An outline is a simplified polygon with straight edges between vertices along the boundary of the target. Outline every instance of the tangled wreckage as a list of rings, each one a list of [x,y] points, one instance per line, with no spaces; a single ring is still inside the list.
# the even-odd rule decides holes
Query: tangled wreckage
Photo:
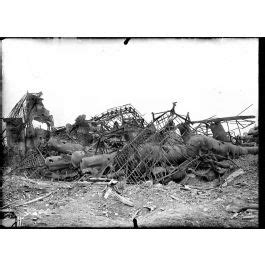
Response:
[[[172,181],[177,183],[186,182],[192,176],[208,182],[218,178],[220,186],[225,183],[227,175],[236,166],[232,159],[242,155],[258,153],[258,128],[254,127],[246,134],[241,135],[241,130],[253,124],[255,116],[237,116],[221,118],[214,118],[198,121],[191,121],[189,114],[181,115],[175,112],[176,102],[170,110],[152,114],[152,121],[147,123],[143,117],[132,105],[128,104],[110,109],[87,120],[85,114],[77,117],[74,124],[68,124],[62,127],[55,127],[52,116],[42,103],[41,93],[27,93],[15,106],[8,117],[3,119],[5,123],[5,130],[2,135],[2,143],[5,147],[5,166],[11,167],[10,171],[22,173],[29,179],[33,178],[50,179],[54,181],[95,182],[106,183],[105,199],[111,191],[119,200],[127,205],[131,204],[116,187],[117,183],[138,184],[145,182],[158,183],[165,185]],[[33,127],[33,120],[47,124],[47,130]],[[234,122],[238,127],[238,135],[229,130],[229,122]],[[223,121],[228,125],[228,131],[224,130]]]

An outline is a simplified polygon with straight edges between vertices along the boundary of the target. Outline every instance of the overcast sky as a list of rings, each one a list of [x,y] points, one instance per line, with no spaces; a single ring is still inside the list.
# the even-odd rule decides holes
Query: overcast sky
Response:
[[[258,39],[212,39],[208,40],[198,39],[131,39],[127,46],[123,44],[124,39],[116,39],[112,40],[104,39],[99,40],[53,39],[34,40],[28,39],[4,39],[3,44],[3,106],[4,117],[8,115],[14,105],[26,92],[43,92],[44,104],[54,117],[55,126],[62,126],[68,123],[73,123],[76,117],[81,114],[86,114],[88,118],[104,111],[109,108],[130,103],[143,114],[147,121],[151,121],[151,112],[158,112],[170,109],[173,101],[177,101],[176,111],[181,114],[185,114],[189,111],[192,120],[203,119],[215,115],[219,117],[236,115],[249,105],[254,104],[244,115],[258,115]]]

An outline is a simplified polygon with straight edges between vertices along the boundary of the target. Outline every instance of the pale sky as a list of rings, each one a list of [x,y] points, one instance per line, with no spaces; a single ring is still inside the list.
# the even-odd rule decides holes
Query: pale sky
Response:
[[[44,104],[53,116],[56,126],[62,126],[68,123],[74,123],[75,118],[81,114],[86,114],[87,118],[103,112],[109,108],[129,103],[136,107],[144,116],[147,121],[151,121],[151,112],[158,112],[170,109],[173,101],[177,101],[176,111],[181,114],[186,114],[189,110],[191,120],[203,119],[215,115],[219,117],[236,115],[252,103],[254,105],[242,115],[258,115],[258,39],[252,39],[131,39],[127,46],[123,44],[124,39],[89,39],[85,40],[67,39],[4,39],[2,48],[3,56],[3,109],[4,117],[8,115],[15,104],[26,92],[43,92]]]

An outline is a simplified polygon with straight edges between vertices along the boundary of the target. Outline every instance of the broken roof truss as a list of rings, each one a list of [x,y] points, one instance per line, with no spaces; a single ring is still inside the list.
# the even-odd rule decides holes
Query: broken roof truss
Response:
[[[104,130],[110,131],[114,128],[116,129],[122,126],[124,126],[128,125],[143,128],[147,125],[147,123],[140,113],[140,112],[135,109],[131,104],[128,104],[109,109],[106,111],[102,113],[91,118],[90,121],[98,122],[101,126],[101,131],[106,131]]]
[[[253,119],[256,117],[252,115],[248,116],[236,116],[217,118],[211,118],[203,120],[196,121],[192,121],[189,123],[194,124],[199,124],[194,128],[197,132],[198,133],[203,134],[209,136],[213,136],[213,134],[211,130],[211,127],[215,125],[224,127],[225,124],[226,128],[226,133],[229,138],[230,141],[235,143],[237,142],[237,138],[242,136],[242,130],[254,124],[255,122]]]
[[[123,146],[126,142],[125,135],[136,131],[140,129],[144,129],[147,125],[147,123],[141,114],[131,104],[127,104],[118,107],[112,108],[98,115],[91,118],[89,122],[98,124],[99,128],[99,137],[98,142],[96,148],[96,152],[104,153],[108,153],[113,151],[113,150]],[[111,145],[116,147],[113,149]]]

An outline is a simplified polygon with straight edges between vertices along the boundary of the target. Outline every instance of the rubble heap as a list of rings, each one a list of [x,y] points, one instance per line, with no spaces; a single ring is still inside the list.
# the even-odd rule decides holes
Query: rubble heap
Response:
[[[76,118],[75,123],[60,127],[54,127],[52,115],[44,107],[40,93],[27,93],[13,108],[8,118],[4,119],[6,124],[7,149],[19,150],[20,160],[11,170],[23,172],[28,177],[51,178],[57,180],[66,180],[109,181],[113,179],[135,184],[147,181],[158,182],[166,184],[172,180],[178,182],[183,180],[191,173],[207,181],[219,178],[232,168],[232,164],[228,165],[221,161],[228,161],[237,156],[250,153],[255,155],[258,151],[258,146],[245,146],[233,142],[222,126],[221,121],[227,122],[233,118],[249,120],[255,116],[242,116],[211,119],[196,121],[191,121],[189,113],[185,116],[175,112],[175,102],[170,110],[158,113],[153,113],[153,122],[147,123],[141,114],[130,104],[110,109],[87,120],[85,115],[80,115]],[[32,120],[46,122],[48,129],[44,131],[32,126]],[[208,129],[212,130],[212,135],[208,134]],[[257,135],[257,128],[253,135]]]
[[[1,220],[8,221],[12,220],[12,226],[20,226],[20,220],[10,208],[15,209],[22,206],[34,203],[50,196],[54,197],[68,196],[71,189],[74,194],[78,185],[88,185],[95,183],[106,185],[102,192],[102,198],[107,199],[109,196],[129,207],[134,207],[134,203],[128,198],[124,197],[123,192],[127,184],[134,184],[138,188],[144,186],[149,188],[162,186],[166,188],[178,183],[181,190],[201,189],[196,185],[192,187],[192,183],[204,183],[211,182],[210,185],[216,187],[225,187],[244,172],[234,159],[240,156],[258,153],[258,127],[251,128],[248,133],[241,134],[241,130],[253,124],[253,116],[236,116],[220,118],[211,118],[198,121],[191,121],[189,113],[182,115],[175,112],[176,102],[169,110],[157,113],[152,113],[152,121],[148,124],[141,114],[130,104],[112,108],[89,119],[84,114],[77,117],[74,123],[59,127],[54,127],[53,118],[43,104],[40,93],[26,93],[12,110],[8,118],[3,119],[6,124],[5,136],[2,132],[2,143],[5,147],[4,189],[5,193],[1,202],[4,206],[0,208]],[[238,136],[231,130],[226,131],[223,125],[227,124],[228,129],[233,121],[238,127]],[[47,130],[33,127],[33,120],[47,124]],[[24,189],[29,193],[25,198]],[[21,195],[26,201],[21,202]],[[47,186],[51,192],[47,194]],[[251,207],[256,210],[256,205]]]

